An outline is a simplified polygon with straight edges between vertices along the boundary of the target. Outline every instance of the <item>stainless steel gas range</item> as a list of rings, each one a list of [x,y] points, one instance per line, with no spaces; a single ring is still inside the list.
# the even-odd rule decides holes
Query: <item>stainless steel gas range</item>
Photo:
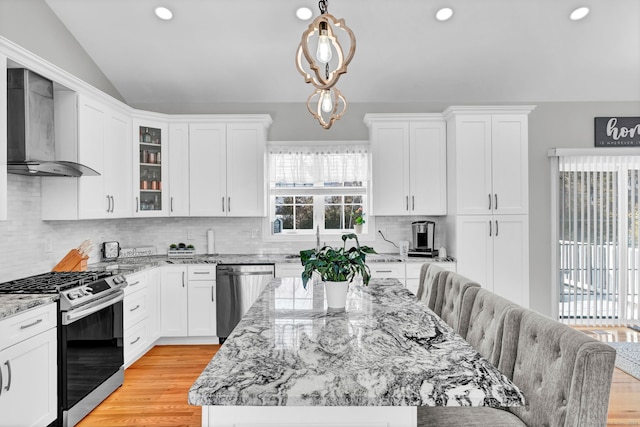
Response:
[[[9,294],[59,294],[58,337],[58,418],[55,424],[63,426],[74,426],[96,406],[123,383],[124,376],[123,327],[123,288],[128,285],[123,275],[107,272],[89,272],[47,273],[7,282],[0,284],[0,293]]]

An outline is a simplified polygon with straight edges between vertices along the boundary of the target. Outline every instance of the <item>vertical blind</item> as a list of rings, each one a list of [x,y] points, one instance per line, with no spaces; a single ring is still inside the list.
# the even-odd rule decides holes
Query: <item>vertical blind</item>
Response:
[[[558,161],[558,258],[559,308],[558,313],[560,320],[570,324],[625,325],[639,324],[638,303],[640,281],[638,276],[639,256],[638,220],[640,156],[610,156],[586,155],[582,156],[559,156]]]

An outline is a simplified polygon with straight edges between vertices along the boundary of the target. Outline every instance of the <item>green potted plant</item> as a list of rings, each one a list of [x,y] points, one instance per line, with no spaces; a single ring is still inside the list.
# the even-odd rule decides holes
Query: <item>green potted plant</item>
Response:
[[[372,247],[360,246],[356,233],[342,235],[343,246],[336,249],[330,246],[300,251],[301,262],[304,267],[302,277],[304,288],[316,272],[325,285],[325,293],[327,297],[327,303],[330,308],[344,308],[346,303],[346,297],[349,283],[360,274],[364,284],[368,285],[371,277],[369,268],[366,264],[366,255],[376,253]],[[346,248],[346,241],[354,238],[356,247]]]
[[[366,222],[364,218],[363,207],[359,207],[351,213],[352,219],[353,217],[354,229],[355,233],[360,234],[362,231],[362,227],[365,222]]]

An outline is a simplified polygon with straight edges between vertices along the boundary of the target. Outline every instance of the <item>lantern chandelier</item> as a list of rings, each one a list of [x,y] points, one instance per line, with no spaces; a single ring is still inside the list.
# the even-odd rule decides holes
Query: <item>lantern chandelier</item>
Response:
[[[350,62],[355,52],[356,42],[353,32],[346,25],[343,19],[337,19],[328,12],[328,0],[319,0],[320,15],[310,23],[307,29],[303,34],[296,56],[296,64],[298,71],[305,77],[305,82],[313,85],[315,89],[307,100],[307,108],[314,118],[318,120],[323,128],[329,129],[335,121],[339,119],[346,110],[346,100],[339,90],[335,86],[341,75],[347,73],[347,66]],[[338,39],[338,33],[343,43],[348,42],[348,52],[345,57],[342,45]],[[310,54],[314,51],[315,55]]]

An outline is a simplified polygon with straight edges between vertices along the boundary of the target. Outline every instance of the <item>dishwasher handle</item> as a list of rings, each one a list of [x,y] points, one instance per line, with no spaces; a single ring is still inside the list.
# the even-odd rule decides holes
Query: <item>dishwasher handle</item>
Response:
[[[247,276],[262,275],[273,276],[273,272],[271,271],[258,271],[252,272],[232,271],[225,271],[221,272],[222,275],[233,276]]]

